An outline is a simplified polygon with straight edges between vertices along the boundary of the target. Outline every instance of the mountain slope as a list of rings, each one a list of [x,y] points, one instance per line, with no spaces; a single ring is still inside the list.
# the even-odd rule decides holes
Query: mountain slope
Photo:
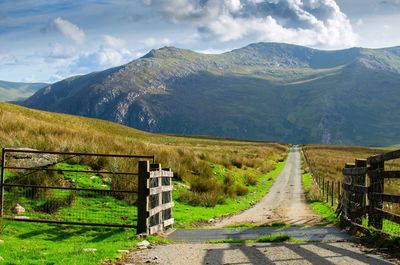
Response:
[[[15,101],[25,99],[29,97],[35,93],[35,92],[44,87],[48,85],[49,84],[43,83],[23,83],[15,82],[1,81],[0,79],[0,101]]]
[[[25,106],[47,110],[100,118],[114,121],[146,131],[183,134],[202,134],[219,136],[300,143],[329,143],[375,145],[387,145],[400,143],[399,128],[400,108],[396,107],[400,102],[400,48],[376,49],[355,48],[337,51],[322,51],[294,45],[273,43],[258,43],[218,55],[208,55],[171,47],[151,51],[145,56],[125,65],[105,71],[67,79],[44,88],[24,102]]]

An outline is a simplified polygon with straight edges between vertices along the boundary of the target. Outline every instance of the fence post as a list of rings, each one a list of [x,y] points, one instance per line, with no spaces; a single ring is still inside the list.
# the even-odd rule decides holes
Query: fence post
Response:
[[[334,181],[332,181],[331,194],[331,205],[333,208],[334,202]]]
[[[322,193],[324,199],[325,196],[325,181],[323,177],[322,182]]]
[[[147,219],[149,215],[147,204],[147,198],[149,195],[148,181],[150,176],[150,166],[149,161],[139,161],[138,166],[138,198],[137,202],[138,208],[137,234],[148,233],[148,228]]]
[[[4,175],[5,159],[5,155],[6,153],[5,148],[2,148],[2,157],[1,174],[1,179],[0,186],[1,184],[0,191],[0,218],[2,218],[4,213]]]
[[[337,186],[338,193],[337,194],[337,198],[338,204],[340,204],[341,194],[341,183],[342,182],[338,181]]]
[[[330,182],[328,181],[327,180],[326,187],[326,203],[330,202],[329,201],[329,186]]]
[[[382,195],[378,194],[383,194],[384,190],[384,180],[381,176],[381,173],[384,169],[384,161],[379,162],[371,163],[369,170],[372,173],[369,173],[371,186],[370,189],[371,196],[370,197],[369,221],[369,225],[370,225],[377,229],[382,229],[383,224],[383,220],[381,215],[374,210],[383,208],[383,200]]]

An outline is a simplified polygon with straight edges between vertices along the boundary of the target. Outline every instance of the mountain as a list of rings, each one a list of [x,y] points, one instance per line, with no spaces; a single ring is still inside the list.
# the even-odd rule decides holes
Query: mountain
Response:
[[[400,142],[400,51],[400,47],[377,49],[354,48],[335,51],[323,51],[295,45],[272,43],[258,43],[218,55],[201,54],[189,50],[167,47],[151,51],[144,56],[125,65],[99,72],[69,78],[43,88],[22,104],[32,108],[99,118],[113,121],[143,130],[162,133],[208,135],[263,140],[273,140],[292,143],[322,143],[372,145],[392,145]]]
[[[49,84],[43,83],[25,83],[15,82],[1,81],[0,79],[0,101],[15,101],[22,100],[26,99],[31,96],[37,91],[42,88],[48,85]]]

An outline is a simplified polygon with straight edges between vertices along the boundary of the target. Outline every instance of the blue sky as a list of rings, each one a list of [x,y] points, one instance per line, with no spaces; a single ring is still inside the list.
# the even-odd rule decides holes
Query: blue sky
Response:
[[[218,53],[241,47],[253,42],[266,41],[293,43],[321,49],[338,49],[356,46],[377,48],[400,45],[400,0],[122,0],[118,1],[104,0],[69,1],[53,0],[0,0],[0,80],[34,82],[54,82],[72,75],[82,74],[105,69],[126,63],[147,53],[149,50],[166,46],[174,46],[209,53]]]

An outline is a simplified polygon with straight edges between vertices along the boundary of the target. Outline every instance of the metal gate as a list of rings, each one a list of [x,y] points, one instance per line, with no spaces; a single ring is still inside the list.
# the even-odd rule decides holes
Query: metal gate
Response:
[[[137,227],[138,211],[136,206],[138,190],[138,160],[146,160],[154,164],[155,156],[81,153],[59,152],[49,152],[27,149],[15,149],[3,148],[2,151],[0,215],[5,219],[28,222],[40,222],[51,223],[127,227]]]

